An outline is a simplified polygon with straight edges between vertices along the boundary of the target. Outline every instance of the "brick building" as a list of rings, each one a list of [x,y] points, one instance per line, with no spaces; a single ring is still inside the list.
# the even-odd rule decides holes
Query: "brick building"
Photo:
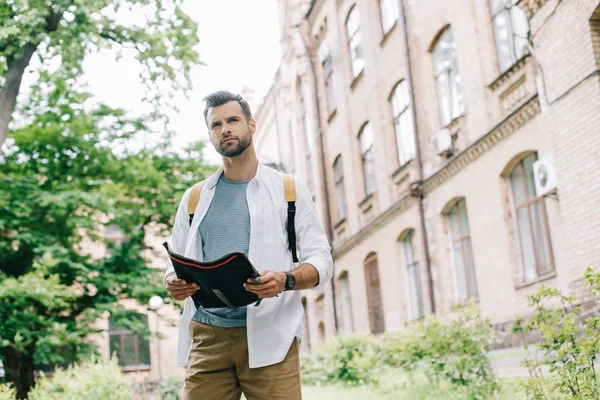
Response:
[[[259,130],[256,139],[260,157],[307,181],[332,242],[335,273],[331,288],[305,293],[307,346],[316,345],[336,331],[380,332],[400,329],[412,319],[431,312],[442,315],[455,303],[477,301],[502,329],[527,310],[526,297],[543,284],[580,297],[583,271],[588,266],[600,267],[600,61],[600,0],[315,0],[279,1],[282,61],[271,88],[256,113]]]

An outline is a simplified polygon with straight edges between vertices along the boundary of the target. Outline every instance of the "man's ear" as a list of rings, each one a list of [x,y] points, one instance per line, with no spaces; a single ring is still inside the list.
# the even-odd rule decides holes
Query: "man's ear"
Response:
[[[251,131],[251,134],[254,134],[256,131],[256,126],[257,128],[256,121],[253,116],[248,123]]]

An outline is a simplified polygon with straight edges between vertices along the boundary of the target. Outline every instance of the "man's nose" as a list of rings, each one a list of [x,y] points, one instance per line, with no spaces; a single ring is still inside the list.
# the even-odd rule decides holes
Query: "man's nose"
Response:
[[[228,124],[226,123],[225,122],[222,126],[222,135],[225,136],[229,135],[231,134],[231,130]]]

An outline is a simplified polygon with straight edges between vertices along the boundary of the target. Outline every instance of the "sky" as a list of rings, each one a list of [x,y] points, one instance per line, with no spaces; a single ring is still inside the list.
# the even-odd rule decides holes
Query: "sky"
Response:
[[[188,99],[180,98],[177,103],[180,112],[172,117],[172,128],[175,132],[174,145],[183,147],[187,143],[200,139],[208,139],[207,131],[202,114],[204,105],[202,99],[206,94],[221,89],[239,92],[246,86],[255,90],[255,97],[258,101],[267,93],[279,64],[281,57],[279,41],[279,26],[277,4],[277,0],[186,0],[184,9],[199,25],[200,44],[199,48],[200,58],[208,66],[197,66],[192,72],[192,81],[194,88]],[[114,107],[121,107],[134,113],[144,110],[139,101],[143,94],[143,89],[138,80],[138,67],[135,60],[126,57],[119,61],[115,61],[115,54],[107,50],[88,57],[84,65],[85,79],[88,83],[91,91],[97,99]],[[212,146],[208,146],[205,156],[208,161],[219,164],[221,159]]]

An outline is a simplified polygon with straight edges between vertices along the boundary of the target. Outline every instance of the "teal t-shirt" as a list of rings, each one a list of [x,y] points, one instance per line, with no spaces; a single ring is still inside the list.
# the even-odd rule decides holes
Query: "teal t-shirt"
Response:
[[[205,216],[199,226],[199,232],[203,245],[203,261],[213,261],[233,252],[242,252],[248,256],[250,236],[250,215],[246,195],[247,186],[249,181],[237,182],[227,180],[221,175],[216,185],[214,197]],[[198,308],[194,316],[193,320],[209,325],[229,328],[246,326],[246,306],[233,309],[227,308]]]

